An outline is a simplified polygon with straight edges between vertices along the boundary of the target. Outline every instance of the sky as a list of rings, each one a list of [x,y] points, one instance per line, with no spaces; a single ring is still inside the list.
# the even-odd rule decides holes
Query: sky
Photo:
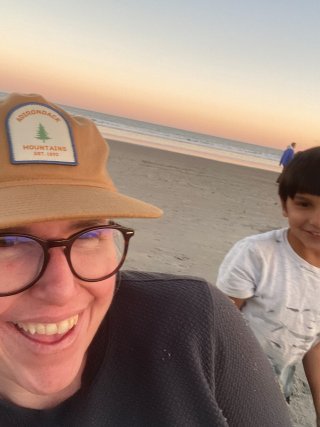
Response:
[[[320,144],[320,0],[310,0],[92,0],[85,2],[77,0],[0,0],[0,91],[9,92],[39,93],[53,102],[246,142],[280,148],[285,148],[291,141],[296,141],[299,150]]]

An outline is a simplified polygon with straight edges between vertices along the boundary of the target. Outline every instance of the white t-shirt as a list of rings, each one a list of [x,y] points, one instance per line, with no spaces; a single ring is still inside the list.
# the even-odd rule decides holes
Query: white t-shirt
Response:
[[[242,311],[271,362],[282,386],[285,396],[290,396],[293,376],[297,362],[301,361],[308,350],[320,341],[320,268],[311,265],[303,259],[292,249],[287,239],[287,229],[280,229],[248,237],[236,243],[223,260],[218,272],[217,287],[227,295],[235,298],[248,299]]]

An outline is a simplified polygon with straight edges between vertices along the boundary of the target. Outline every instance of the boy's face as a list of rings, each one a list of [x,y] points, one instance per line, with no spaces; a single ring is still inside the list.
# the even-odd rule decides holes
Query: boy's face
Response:
[[[50,260],[46,270],[36,284],[22,293],[0,298],[0,395],[21,405],[28,406],[34,397],[41,398],[65,393],[70,395],[79,387],[87,349],[112,301],[115,285],[115,276],[102,281],[90,283],[81,281],[72,274],[61,246],[50,249]],[[69,221],[53,221],[51,222],[33,224],[18,230],[44,239],[56,239],[67,238],[72,234],[89,226]],[[60,334],[51,332],[54,327],[61,328]],[[0,277],[0,281],[5,281],[6,277]]]
[[[320,263],[320,196],[317,196],[305,193],[297,193],[293,199],[289,198],[284,203],[282,200],[283,215],[288,218],[289,228],[288,240],[292,247],[300,256],[313,264]]]

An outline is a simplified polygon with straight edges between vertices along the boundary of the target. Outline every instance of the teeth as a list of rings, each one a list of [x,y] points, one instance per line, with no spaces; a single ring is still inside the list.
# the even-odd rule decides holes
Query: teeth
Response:
[[[63,334],[69,331],[73,326],[77,324],[78,320],[78,315],[76,315],[57,323],[19,323],[21,322],[16,323],[18,327],[29,333],[33,335],[36,333],[42,335],[46,335]]]

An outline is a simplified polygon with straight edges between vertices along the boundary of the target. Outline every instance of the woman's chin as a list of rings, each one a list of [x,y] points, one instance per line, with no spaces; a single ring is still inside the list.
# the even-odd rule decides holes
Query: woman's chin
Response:
[[[23,371],[23,368],[19,373],[19,382],[21,393],[14,393],[7,398],[20,406],[36,409],[41,409],[53,407],[70,397],[78,391],[81,385],[81,378],[84,362],[72,363],[60,364],[41,369],[37,368]]]

